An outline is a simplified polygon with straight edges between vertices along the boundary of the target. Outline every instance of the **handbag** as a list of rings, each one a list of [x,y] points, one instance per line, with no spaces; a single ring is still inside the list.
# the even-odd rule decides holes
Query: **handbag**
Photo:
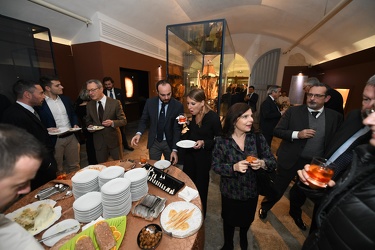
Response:
[[[266,196],[270,196],[275,193],[275,185],[276,173],[276,169],[272,169],[271,171],[268,171],[262,168],[261,168],[257,170],[256,171],[256,177],[258,193],[261,195]],[[262,149],[260,143],[259,133],[256,133],[256,146],[259,160],[261,157],[262,159]]]

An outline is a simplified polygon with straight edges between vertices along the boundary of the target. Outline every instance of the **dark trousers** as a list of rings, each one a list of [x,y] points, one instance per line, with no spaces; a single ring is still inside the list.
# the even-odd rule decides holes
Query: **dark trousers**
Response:
[[[120,129],[122,137],[122,143],[125,149],[129,148],[130,147],[127,140],[125,131],[125,129],[126,131],[125,126],[121,126],[123,127],[120,127]]]
[[[286,169],[278,166],[277,172],[277,176],[275,182],[275,191],[274,195],[265,197],[261,204],[261,208],[268,211],[280,200],[288,186],[290,182],[296,175],[298,170],[303,169],[304,165],[310,163],[311,160],[305,159],[300,158],[290,169]],[[301,207],[305,201],[306,197],[300,189],[297,187],[290,191],[290,213],[292,217],[301,216],[302,212]]]
[[[234,249],[233,236],[234,238],[235,227],[223,222],[224,240],[224,246],[220,249],[223,250],[232,250]],[[247,233],[250,227],[251,226],[247,227],[240,227],[240,233],[239,231],[240,239],[240,244],[241,250],[247,250],[248,248],[248,246]]]

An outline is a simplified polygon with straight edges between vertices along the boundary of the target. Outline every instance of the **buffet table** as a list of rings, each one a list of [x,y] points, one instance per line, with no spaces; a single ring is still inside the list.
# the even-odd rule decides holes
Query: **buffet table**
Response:
[[[204,249],[204,222],[203,224],[198,232],[186,238],[175,238],[168,235],[164,234],[158,249]],[[137,243],[137,236],[140,230],[145,226],[151,223],[155,223],[160,225],[160,216],[152,222],[146,220],[142,218],[133,216],[131,212],[127,216],[127,225],[123,241],[119,249],[139,249]],[[55,185],[56,181],[52,181],[28,194],[18,201],[5,211],[5,214],[12,212],[24,206],[37,201],[35,195],[42,189]],[[72,206],[75,197],[71,197],[66,199],[57,201],[56,206],[62,206],[62,214],[60,219],[56,223],[67,219],[74,218],[74,212]],[[162,197],[167,199],[166,206],[172,202],[178,201],[182,201],[182,199],[178,197],[178,194],[172,195],[168,194],[149,182],[148,183],[149,189],[148,193]],[[175,166],[170,166],[168,169],[168,174],[184,182],[188,186],[196,189],[195,185],[189,177],[185,173]],[[107,166],[122,165],[120,161],[112,161],[101,164]],[[201,209],[202,207],[199,197],[190,202],[196,205]],[[66,182],[72,185],[70,180],[74,173],[68,175]],[[55,199],[61,196],[61,194],[55,194],[49,198],[51,199]],[[35,236],[35,237],[40,240],[45,230]],[[152,166],[155,161],[149,161]],[[142,167],[137,162],[136,167]],[[45,249],[49,249],[49,247],[43,245]],[[136,202],[132,202],[134,207]]]

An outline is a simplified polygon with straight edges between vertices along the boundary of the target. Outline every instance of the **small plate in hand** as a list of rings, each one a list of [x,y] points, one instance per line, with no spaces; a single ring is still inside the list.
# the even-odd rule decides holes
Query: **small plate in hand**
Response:
[[[156,162],[155,161],[154,166],[155,168],[163,170],[164,169],[168,168],[171,164],[171,162],[166,160],[160,160]]]
[[[196,144],[196,142],[191,140],[182,140],[178,142],[175,144],[179,147],[184,148],[193,148]]]
[[[69,131],[73,132],[81,130],[83,128],[76,127],[78,128],[70,128]]]
[[[104,126],[91,126],[93,127],[88,127],[87,130],[90,131],[98,131],[104,129]]]
[[[59,129],[55,129],[51,131],[48,132],[49,135],[60,135],[65,133],[69,131],[69,129],[67,128],[63,128]]]

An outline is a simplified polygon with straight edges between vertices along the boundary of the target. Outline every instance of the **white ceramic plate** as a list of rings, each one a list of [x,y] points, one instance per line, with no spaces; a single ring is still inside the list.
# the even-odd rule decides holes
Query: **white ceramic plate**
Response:
[[[69,131],[73,132],[81,130],[83,128],[70,128]]]
[[[88,127],[87,130],[92,131],[98,131],[104,129],[104,126],[91,126],[93,127]]]
[[[63,128],[56,130],[52,132],[48,132],[49,135],[60,135],[65,133],[69,131],[69,129],[67,128]]]
[[[191,148],[195,146],[196,142],[191,140],[183,140],[178,142],[175,144],[179,147],[184,148]]]
[[[201,226],[203,221],[203,218],[201,210],[194,204],[187,202],[183,201],[179,201],[177,202],[173,202],[168,205],[163,211],[160,218],[160,222],[163,229],[169,233],[172,233],[172,236],[175,237],[180,238],[184,238],[189,236],[197,232]],[[170,220],[169,216],[169,212],[173,209],[177,212],[187,209],[190,211],[194,209],[192,216],[186,221],[189,225],[189,226],[190,227],[185,230],[181,230],[173,229],[168,228],[167,222]]]
[[[155,161],[154,166],[155,168],[163,170],[164,169],[168,168],[171,164],[171,162],[166,160],[160,160],[156,162]]]
[[[76,229],[56,236],[50,239],[43,242],[46,246],[52,247],[54,245],[62,238],[68,235],[78,232],[80,228],[80,224],[77,220],[73,219],[67,219],[65,220],[60,222],[51,227],[46,231],[44,233],[42,236],[42,239],[67,229],[76,226]]]
[[[20,208],[13,212],[6,215],[7,218],[14,221],[14,219],[22,213],[24,209],[30,208],[34,210],[36,210],[40,204],[48,204],[52,207],[54,207],[53,210],[54,210],[54,214],[50,219],[50,220],[45,223],[42,227],[35,229],[34,228],[29,230],[28,232],[34,236],[35,235],[46,229],[55,223],[61,216],[61,206],[55,207],[56,201],[54,201],[50,199],[45,199],[47,200],[37,201],[35,202]]]

